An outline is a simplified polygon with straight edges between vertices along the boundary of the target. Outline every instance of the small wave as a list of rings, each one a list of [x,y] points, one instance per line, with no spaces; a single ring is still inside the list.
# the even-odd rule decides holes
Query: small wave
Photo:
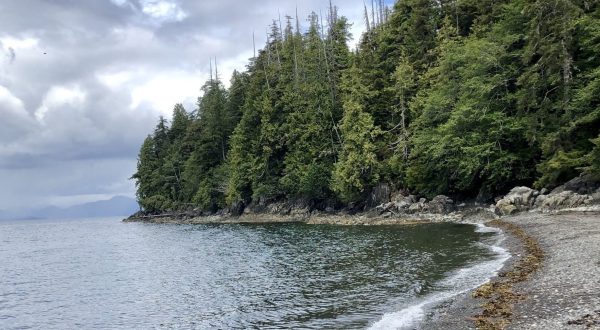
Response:
[[[476,227],[475,232],[480,233],[502,233],[502,230],[498,228],[485,226],[484,224],[475,224]]]
[[[428,295],[415,304],[407,307],[397,312],[384,314],[382,318],[371,326],[369,330],[390,329],[413,329],[421,323],[425,317],[426,311],[433,307],[458,295],[463,294],[488,282],[492,277],[496,275],[510,257],[510,253],[505,249],[499,246],[505,238],[500,229],[488,227],[481,224],[477,224],[476,232],[481,233],[499,233],[492,238],[481,243],[492,252],[495,254],[495,258],[491,260],[475,264],[455,271],[450,276],[438,283],[438,286],[444,288],[442,291]]]

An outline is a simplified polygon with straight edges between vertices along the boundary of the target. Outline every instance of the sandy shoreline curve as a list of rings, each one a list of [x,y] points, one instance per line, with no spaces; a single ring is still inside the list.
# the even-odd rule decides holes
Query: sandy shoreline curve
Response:
[[[419,329],[447,329],[451,330],[468,329],[541,329],[547,330],[572,329],[600,329],[600,213],[566,211],[551,214],[536,212],[526,212],[511,216],[502,217],[501,222],[519,229],[528,237],[534,239],[543,253],[543,259],[539,266],[522,281],[514,283],[510,288],[512,300],[505,316],[501,310],[496,317],[492,317],[493,322],[479,323],[477,318],[483,314],[484,306],[494,299],[473,297],[477,290],[472,291],[440,306],[428,322],[422,325]],[[527,243],[509,230],[505,230],[506,236],[502,246],[510,251],[512,256],[498,274],[504,274],[514,271],[521,261],[528,258]],[[490,284],[504,279],[499,276],[492,278]]]

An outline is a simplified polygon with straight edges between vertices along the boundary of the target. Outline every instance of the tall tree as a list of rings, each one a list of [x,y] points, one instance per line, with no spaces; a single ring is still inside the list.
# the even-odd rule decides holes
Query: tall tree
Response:
[[[332,183],[332,188],[340,197],[343,201],[350,202],[365,196],[379,180],[379,164],[377,160],[375,140],[380,133],[379,128],[375,126],[372,116],[366,111],[364,103],[369,94],[368,89],[360,79],[361,75],[358,68],[354,66],[345,73],[342,85],[345,91],[344,108],[343,118],[340,127],[343,141],[338,160],[335,164]]]

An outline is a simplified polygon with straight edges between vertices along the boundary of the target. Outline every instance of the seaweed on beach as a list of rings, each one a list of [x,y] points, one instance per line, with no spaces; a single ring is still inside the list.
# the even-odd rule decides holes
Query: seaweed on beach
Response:
[[[495,220],[487,224],[495,227],[500,228],[516,237],[523,243],[525,251],[525,255],[516,261],[512,268],[508,271],[500,273],[497,278],[481,286],[473,292],[473,297],[486,300],[482,305],[482,312],[474,316],[473,319],[478,329],[487,330],[498,330],[505,329],[510,322],[513,315],[513,308],[515,304],[522,300],[526,299],[525,295],[515,291],[515,284],[525,281],[536,271],[540,268],[544,255],[539,243],[536,239],[528,235],[523,229],[516,225],[500,220]]]
[[[600,310],[598,310],[591,314],[587,314],[580,318],[580,319],[568,321],[567,324],[570,325],[581,325],[586,327],[586,329],[591,329],[596,326],[600,326]]]

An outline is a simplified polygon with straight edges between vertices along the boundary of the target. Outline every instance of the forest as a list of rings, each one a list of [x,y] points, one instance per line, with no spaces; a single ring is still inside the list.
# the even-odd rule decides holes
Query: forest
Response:
[[[460,200],[488,201],[518,185],[552,188],[584,173],[600,180],[600,5],[598,0],[400,0],[389,8],[380,0],[364,8],[365,30],[355,50],[348,47],[350,22],[331,4],[325,15],[311,14],[306,21],[296,15],[275,19],[270,26],[267,43],[251,58],[244,72],[234,72],[227,89],[216,70],[202,88],[196,109],[189,111],[175,104],[171,120],[162,118],[140,148],[135,179],[140,207],[148,213],[193,209],[209,212],[256,203],[286,200],[303,200],[316,207],[328,206],[365,205],[368,196],[382,184],[396,190],[430,198],[441,193]]]

